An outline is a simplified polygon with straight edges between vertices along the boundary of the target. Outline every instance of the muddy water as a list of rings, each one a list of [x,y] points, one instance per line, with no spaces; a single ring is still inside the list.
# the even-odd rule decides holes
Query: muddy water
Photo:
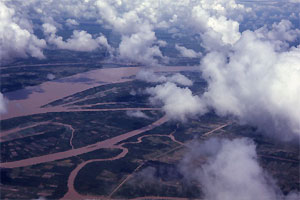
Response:
[[[1,167],[6,168],[10,168],[23,167],[53,161],[63,159],[70,157],[79,155],[97,150],[103,148],[110,148],[117,144],[118,143],[129,138],[147,131],[152,129],[163,124],[164,123],[168,120],[166,116],[165,116],[151,124],[140,129],[135,130],[103,141],[94,144],[79,148],[61,152],[30,158],[17,161],[1,163]]]
[[[15,117],[34,114],[38,113],[55,112],[94,111],[110,111],[121,110],[119,109],[89,109],[69,110],[66,108],[61,106],[46,108],[40,108],[41,106],[53,101],[96,86],[111,83],[118,83],[132,80],[127,78],[135,74],[142,69],[138,67],[128,67],[124,68],[112,68],[95,70],[88,72],[61,79],[57,81],[46,82],[38,86],[30,87],[19,91],[3,94],[10,99],[8,106],[8,113],[1,116],[1,119],[7,119]],[[74,188],[74,182],[78,172],[86,165],[92,162],[103,161],[110,161],[118,159],[125,156],[128,152],[128,149],[116,145],[116,144],[136,135],[137,135],[152,129],[164,123],[169,119],[165,116],[157,121],[143,128],[126,133],[82,148],[74,149],[72,142],[72,139],[74,135],[74,129],[68,126],[72,131],[72,135],[70,139],[70,145],[73,149],[66,151],[12,162],[0,163],[1,167],[6,168],[12,168],[28,166],[48,162],[62,159],[90,152],[103,148],[122,148],[122,153],[115,157],[106,159],[100,159],[90,160],[80,164],[75,169],[70,175],[68,181],[68,192],[64,197],[64,199],[85,199],[88,197],[78,194]],[[195,71],[196,67],[167,67],[163,68],[156,68],[155,71],[158,72]],[[153,110],[153,108],[121,108],[125,110],[131,109],[134,110],[139,110],[146,109]],[[168,136],[175,142],[177,142],[173,136]],[[140,137],[137,142],[141,142],[143,137]]]
[[[68,185],[67,183],[68,188],[68,192],[66,193],[62,199],[78,199],[76,200],[83,199],[94,199],[98,197],[90,196],[91,197],[87,196],[81,195],[75,190],[74,185],[75,180],[79,171],[89,163],[98,162],[110,161],[117,160],[126,156],[128,152],[128,149],[123,147],[112,146],[111,148],[121,149],[122,151],[120,154],[114,157],[105,159],[94,159],[86,161],[78,165],[71,173],[68,179]]]
[[[31,125],[24,127],[18,127],[5,131],[1,131],[0,136],[1,138],[6,136],[12,133],[18,132],[23,130],[32,128],[38,126],[42,125],[49,124],[49,121],[45,121],[47,122],[42,122]]]
[[[8,108],[7,107],[8,112],[0,116],[2,120],[10,118],[34,114],[38,113],[53,112],[60,112],[62,108],[39,108],[46,104],[56,100],[88,89],[97,86],[110,83],[117,83],[129,81],[132,79],[125,78],[136,74],[142,69],[139,67],[123,67],[121,68],[109,68],[94,70],[87,72],[68,77],[53,81],[49,81],[37,86],[29,87],[21,90],[8,93],[5,93],[4,96],[9,99]],[[159,72],[193,71],[196,70],[196,67],[177,67],[170,67],[154,68],[154,71]]]
[[[0,119],[6,119],[25,115],[29,115],[37,113],[42,113],[47,112],[47,108],[39,108],[48,103],[56,100],[90,88],[108,83],[115,83],[127,81],[129,80],[121,78],[125,76],[130,76],[136,74],[139,70],[139,68],[131,67],[126,68],[115,68],[103,69],[95,70],[80,74],[54,81],[49,81],[42,84],[38,86],[31,87],[21,90],[4,94],[9,100],[8,107],[8,112],[2,115]],[[60,110],[54,110],[58,112]],[[49,112],[52,111],[50,108]]]
[[[33,125],[31,125],[24,127],[21,128],[19,127],[6,131],[1,132],[0,138],[0,142],[7,142],[12,140],[24,138],[33,136],[45,134],[45,132],[36,132],[31,134],[27,134],[22,136],[20,136],[13,138],[6,138],[5,140],[5,136],[9,135],[9,134],[24,130],[38,126],[47,124],[51,124],[61,126],[63,126],[71,130],[71,134],[69,142],[71,149],[74,149],[73,141],[75,130],[71,125],[57,122],[53,122],[47,121],[48,122],[43,122],[37,123]],[[1,162],[0,165],[1,167]]]
[[[137,139],[137,142],[127,142],[116,146],[112,146],[111,148],[122,149],[122,152],[118,155],[114,157],[110,158],[102,159],[95,159],[87,161],[84,162],[78,165],[71,173],[68,179],[68,191],[64,196],[62,199],[99,199],[99,196],[88,196],[82,195],[77,192],[74,187],[74,183],[78,173],[84,167],[88,164],[90,163],[97,162],[111,161],[116,160],[122,158],[126,156],[128,152],[127,148],[123,147],[123,145],[128,144],[136,144],[141,143],[144,138],[149,137],[167,137],[171,138],[174,142],[178,142],[177,141],[172,139],[175,137],[171,134],[175,133],[173,132],[169,135],[146,135],[142,136]],[[129,180],[129,179],[139,168],[143,166],[144,163],[142,163],[125,179],[117,186],[109,196],[108,198],[100,198],[103,199],[111,199],[110,197],[124,184]]]
[[[133,174],[141,168],[144,164],[143,162],[116,187],[108,197],[98,196],[89,196],[82,195],[77,192],[74,187],[74,183],[77,176],[80,170],[88,164],[94,162],[99,162],[116,160],[124,157],[128,153],[128,149],[124,147],[122,147],[126,144],[136,144],[141,143],[144,138],[151,137],[168,137],[174,142],[179,144],[180,146],[167,152],[162,154],[164,155],[174,150],[186,145],[186,144],[179,141],[173,136],[176,131],[176,130],[167,135],[162,135],[158,134],[152,135],[148,135],[140,136],[137,140],[136,142],[128,142],[122,143],[117,146],[113,145],[109,148],[113,148],[122,149],[122,152],[118,155],[114,157],[110,158],[102,159],[95,159],[87,161],[84,162],[78,165],[71,173],[68,179],[68,191],[62,199],[76,199],[80,200],[87,199],[111,199],[111,196],[124,184],[131,178]],[[165,200],[172,199],[184,200],[188,198],[166,197],[140,197],[135,199],[167,199]],[[229,125],[231,123],[227,123],[205,133],[206,136]]]

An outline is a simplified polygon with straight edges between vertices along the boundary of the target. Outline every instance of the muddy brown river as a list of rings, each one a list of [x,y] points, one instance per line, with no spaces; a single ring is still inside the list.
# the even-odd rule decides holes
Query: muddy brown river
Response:
[[[3,95],[9,100],[7,108],[8,112],[1,115],[1,119],[3,120],[15,117],[30,115],[39,113],[54,112],[59,112],[66,111],[61,107],[55,107],[41,108],[41,106],[51,102],[76,93],[98,86],[106,84],[126,82],[132,80],[132,79],[127,78],[136,74],[143,68],[139,67],[123,67],[119,68],[107,68],[94,70],[87,72],[78,74],[68,77],[57,80],[45,82],[43,84],[36,86],[28,87],[24,89],[12,92],[6,93]],[[155,72],[167,72],[190,71],[196,71],[198,67],[186,67],[176,66],[174,67],[169,67],[153,68]]]
[[[1,167],[6,168],[11,168],[22,167],[39,164],[42,163],[49,162],[79,155],[97,150],[103,148],[110,148],[122,141],[134,136],[150,130],[165,123],[168,120],[166,116],[165,116],[149,125],[136,130],[132,131],[126,133],[97,143],[83,147],[66,151],[62,152],[55,153],[42,156],[35,157],[16,161],[1,163]]]
[[[120,110],[158,110],[158,108],[127,108],[105,109],[71,109],[61,106],[42,108],[40,107],[51,102],[94,87],[106,84],[126,82],[133,80],[127,77],[129,77],[137,74],[142,68],[138,67],[124,67],[120,68],[108,68],[95,70],[83,73],[53,81],[49,81],[37,86],[30,87],[17,91],[4,94],[5,97],[9,99],[7,113],[0,116],[2,120],[17,117],[41,113],[52,112],[60,112],[97,111],[110,112]],[[74,188],[74,182],[78,172],[85,166],[92,162],[111,161],[119,159],[123,157],[128,153],[129,150],[117,144],[129,138],[150,130],[167,122],[168,118],[165,116],[149,125],[103,141],[80,148],[74,149],[72,142],[74,131],[71,125],[59,124],[72,130],[72,135],[70,142],[71,150],[36,157],[10,162],[0,163],[0,166],[4,168],[12,168],[29,166],[63,159],[83,154],[104,148],[122,148],[122,153],[114,157],[105,159],[96,159],[87,161],[78,165],[71,173],[68,180],[68,191],[62,199],[86,199],[90,196],[85,196],[78,194]],[[177,67],[172,67],[154,68],[154,72],[168,72],[191,71],[196,71],[197,67]],[[3,137],[23,128],[16,128],[1,133],[0,136]],[[184,145],[175,139],[172,133],[168,137],[179,144]],[[185,199],[183,198],[161,197],[161,199]],[[145,136],[138,139],[138,143],[141,142]],[[100,197],[89,197],[92,199],[94,198],[98,199]],[[36,124],[31,126],[36,126]],[[162,135],[160,136],[167,137]]]

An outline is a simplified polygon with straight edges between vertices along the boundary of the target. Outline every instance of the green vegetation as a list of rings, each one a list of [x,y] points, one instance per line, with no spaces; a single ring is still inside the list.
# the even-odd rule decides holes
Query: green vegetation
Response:
[[[55,79],[59,79],[65,77],[85,72],[90,70],[102,68],[102,64],[91,63],[86,64],[69,64],[42,66],[29,66],[21,67],[1,68],[1,92],[4,93],[22,89],[28,86],[34,86],[50,80],[46,77],[50,74],[55,75]]]
[[[1,189],[0,198],[3,199],[7,198],[12,199],[36,199],[40,197],[44,197],[48,199],[57,199],[62,198],[67,191],[67,185],[68,177],[72,170],[79,164],[84,161],[92,159],[101,159],[113,157],[119,154],[122,151],[118,149],[102,149],[84,154],[66,159],[25,167],[9,169],[5,169],[1,168]]]
[[[46,125],[42,133],[38,135],[34,135],[1,143],[1,162],[7,162],[19,160],[42,155],[64,151],[71,149],[69,142],[71,135],[71,131],[66,129],[65,127],[52,126],[52,130],[48,130]]]
[[[149,135],[168,135],[174,131],[177,130],[177,123],[172,121],[168,121],[160,126],[156,127],[151,130],[145,132],[133,137],[129,138],[128,139],[121,142],[119,144],[131,142],[137,142],[138,138],[142,136]]]
[[[149,137],[151,138],[145,138],[142,143],[136,144],[128,144],[124,146],[129,149],[129,153],[123,158],[118,160],[106,162],[94,162],[87,165],[80,171],[75,181],[75,186],[76,190],[82,194],[97,195],[109,195],[117,186],[117,185],[136,169],[139,165],[149,159],[155,159],[160,155],[178,146],[178,145],[167,138]]]
[[[78,192],[82,194],[105,195],[109,195],[112,190],[116,187],[118,183],[122,180],[138,166],[138,163],[132,162],[127,159],[121,159],[116,161],[98,162],[94,162],[87,165],[79,172],[76,178],[75,183],[75,188]]]
[[[212,112],[185,122],[169,121],[153,129],[122,141],[118,145],[128,149],[127,155],[117,160],[109,161],[97,161],[89,163],[80,170],[75,180],[75,188],[80,194],[106,196],[121,199],[148,196],[160,196],[194,198],[202,198],[201,186],[196,183],[186,180],[180,172],[178,164],[184,156],[191,141],[203,141],[213,137],[231,138],[248,137],[254,140],[257,147],[257,151],[260,163],[264,169],[278,180],[278,184],[285,194],[293,190],[300,190],[299,175],[299,146],[285,145],[263,137],[258,130],[250,126],[240,125],[225,118],[219,117]],[[13,161],[71,149],[70,143],[71,133],[74,128],[74,136],[72,142],[75,148],[87,146],[125,133],[149,125],[164,115],[161,111],[143,111],[149,118],[142,118],[130,117],[126,111],[92,111],[65,112],[49,113],[20,117],[0,121],[1,131],[5,131],[16,128],[22,129],[6,136],[1,137],[1,162]],[[123,150],[117,149],[100,149],[95,151],[61,160],[25,167],[10,169],[1,169],[1,199],[35,199],[41,197],[52,199],[60,199],[67,191],[67,180],[72,170],[80,163],[94,159],[112,158],[120,154]],[[139,92],[154,84],[137,81],[131,81],[123,83],[103,85],[89,89],[50,103],[44,107],[62,105],[75,109],[93,109],[143,107],[151,107],[147,95]],[[182,72],[195,82],[190,87],[195,94],[203,94],[206,82],[198,78],[199,73],[189,72]],[[229,125],[208,134],[207,133],[225,124]],[[119,184],[126,179],[124,185]],[[112,192],[120,185],[118,189],[113,193]],[[100,104],[109,102],[113,104]]]
[[[25,167],[9,169],[1,169],[1,183],[4,185],[1,188],[1,199],[9,198],[10,199],[36,199],[40,197],[44,197],[52,199],[57,199],[62,197],[67,191],[67,184],[68,176],[70,173],[76,166],[79,162],[78,158],[74,157],[63,160]]]
[[[144,127],[156,120],[163,115],[158,111],[148,111],[144,112],[149,116],[149,119],[135,118],[127,116],[126,111],[116,111],[112,112],[71,112],[49,113],[30,116],[11,119],[3,121],[4,131],[7,127],[12,128],[16,128],[10,124],[16,125],[19,127],[26,125],[31,125],[39,119],[39,122],[43,122],[52,119],[48,124],[34,128],[27,129],[6,137],[12,137],[10,141],[4,142],[1,145],[1,162],[7,162],[59,152],[72,149],[70,145],[71,132],[70,128],[51,124],[51,122],[56,123],[60,123],[63,125],[71,125],[74,130],[75,130],[72,142],[74,147],[77,148],[82,147],[120,135],[130,131]],[[23,118],[27,119],[22,121]],[[19,123],[21,121],[24,123]]]
[[[126,182],[114,196],[116,198],[130,198],[148,196],[158,196],[192,198],[198,198],[202,196],[200,188],[197,184],[193,184],[190,182],[184,179],[179,170],[175,164],[170,164],[157,161],[147,161],[144,165],[138,172],[135,172],[132,178]]]
[[[136,106],[140,106],[144,107],[146,106],[151,107],[148,101],[148,95],[144,94],[137,93],[137,91],[143,91],[147,87],[153,86],[147,83],[135,80],[136,81],[131,81],[123,83],[111,84],[104,85],[95,87],[66,97],[55,101],[43,106],[44,107],[51,106],[55,106],[68,104],[68,106],[82,106],[94,104],[99,103],[112,102],[116,102],[118,106],[123,107],[126,105],[130,105],[130,107]],[[110,108],[115,105],[101,105],[100,107]],[[93,106],[89,108],[98,108],[98,106]]]
[[[257,149],[260,163],[266,171],[276,178],[281,189],[286,193],[299,188],[299,165],[298,148],[293,146],[287,146],[273,142],[266,138],[261,137],[255,128],[247,126],[242,126],[234,123],[203,138],[203,134],[223,124],[227,123],[227,119],[220,118],[213,114],[209,114],[197,119],[192,120],[184,124],[173,122],[168,122],[147,132],[122,142],[123,146],[128,148],[129,152],[125,157],[118,160],[99,162],[93,162],[85,166],[79,173],[75,181],[75,187],[78,192],[82,194],[108,196],[128,175],[132,174],[120,188],[113,194],[112,198],[131,198],[145,196],[168,196],[192,198],[198,198],[202,196],[201,187],[193,182],[188,182],[181,174],[177,165],[183,157],[186,148],[172,141],[169,137],[155,136],[156,135],[168,135],[173,132],[176,139],[187,143],[192,140],[205,140],[209,137],[223,137],[234,138],[242,136],[247,136],[253,138],[257,145]],[[1,198],[18,198],[22,199],[35,198],[42,196],[49,198],[61,198],[67,190],[66,183],[69,174],[80,162],[100,158],[111,158],[121,153],[121,149],[101,149],[96,151],[67,159],[37,165],[23,168],[7,169],[1,169],[1,182],[3,186],[1,190]],[[81,124],[93,124],[91,118],[99,117],[95,124],[101,123],[101,119],[106,124],[107,115],[102,112],[86,112],[82,113],[49,113],[53,119],[58,122],[65,122],[68,118],[77,131]],[[50,116],[32,116],[32,121],[43,120]],[[123,112],[109,112],[112,117],[116,117]],[[108,119],[112,123],[119,122],[121,117],[114,119]],[[143,138],[141,143],[136,143],[138,138],[147,135],[149,136]],[[23,125],[30,124],[30,120],[27,120]],[[25,182],[31,181],[32,182],[24,187]],[[85,115],[85,119],[81,119],[79,115]],[[35,128],[40,130],[44,127],[40,126]],[[119,127],[124,126],[119,123]],[[17,192],[12,192],[14,188]],[[128,123],[128,119],[124,120]],[[136,170],[139,165],[141,167]]]

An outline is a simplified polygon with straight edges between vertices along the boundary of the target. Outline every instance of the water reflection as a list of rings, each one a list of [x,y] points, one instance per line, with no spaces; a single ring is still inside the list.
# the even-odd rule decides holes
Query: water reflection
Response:
[[[95,80],[90,78],[81,76],[82,77],[70,77],[61,79],[55,80],[55,82],[64,83],[68,82],[73,83],[82,83],[91,84],[95,82]]]
[[[13,100],[21,100],[28,99],[30,95],[30,94],[35,93],[43,93],[46,91],[40,87],[42,86],[35,86],[33,87],[27,87],[27,88],[12,92],[6,93],[5,92],[5,96],[8,100],[12,101]]]

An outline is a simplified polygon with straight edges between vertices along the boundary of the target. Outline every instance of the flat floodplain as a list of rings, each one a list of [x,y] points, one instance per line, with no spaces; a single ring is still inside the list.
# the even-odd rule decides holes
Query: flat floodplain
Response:
[[[64,109],[59,107],[49,108],[42,108],[40,107],[50,102],[73,94],[82,91],[101,85],[106,84],[125,82],[131,80],[129,77],[137,74],[142,68],[136,67],[123,67],[121,68],[109,68],[94,70],[62,79],[51,81],[49,81],[37,86],[28,87],[24,89],[18,91],[10,92],[5,94],[9,100],[7,110],[9,111],[5,114],[1,115],[2,120],[15,117],[34,114],[38,113],[53,112],[57,112],[64,111]],[[161,68],[157,68],[156,71],[165,71],[167,72],[196,70],[196,67],[163,67]]]
[[[161,105],[153,106],[149,101],[149,95],[135,93],[155,85],[151,83],[142,82],[133,78],[140,69],[139,67],[101,69],[46,83],[8,94],[11,98],[8,108],[14,111],[2,117],[1,124],[1,198],[22,199],[30,199],[42,197],[53,199],[83,199],[90,198],[94,199],[111,198],[124,199],[145,197],[146,198],[179,199],[200,198],[203,194],[200,185],[185,180],[178,166],[184,155],[192,145],[192,141],[204,141],[212,137],[235,138],[243,136],[253,138],[257,144],[258,155],[263,167],[280,181],[279,185],[283,191],[289,192],[299,187],[299,176],[298,172],[299,164],[298,151],[297,147],[280,145],[257,135],[252,127],[239,125],[235,122],[211,113],[192,119],[185,123],[170,121],[161,110]],[[198,74],[195,67],[170,67],[157,69],[157,73],[169,73],[180,72],[194,81],[194,85],[189,87],[194,93],[200,95],[205,91],[206,83],[196,78]],[[129,115],[135,112],[142,112],[148,117],[138,118]],[[205,157],[195,161],[200,165],[205,162]],[[28,95],[22,95],[26,91]]]

